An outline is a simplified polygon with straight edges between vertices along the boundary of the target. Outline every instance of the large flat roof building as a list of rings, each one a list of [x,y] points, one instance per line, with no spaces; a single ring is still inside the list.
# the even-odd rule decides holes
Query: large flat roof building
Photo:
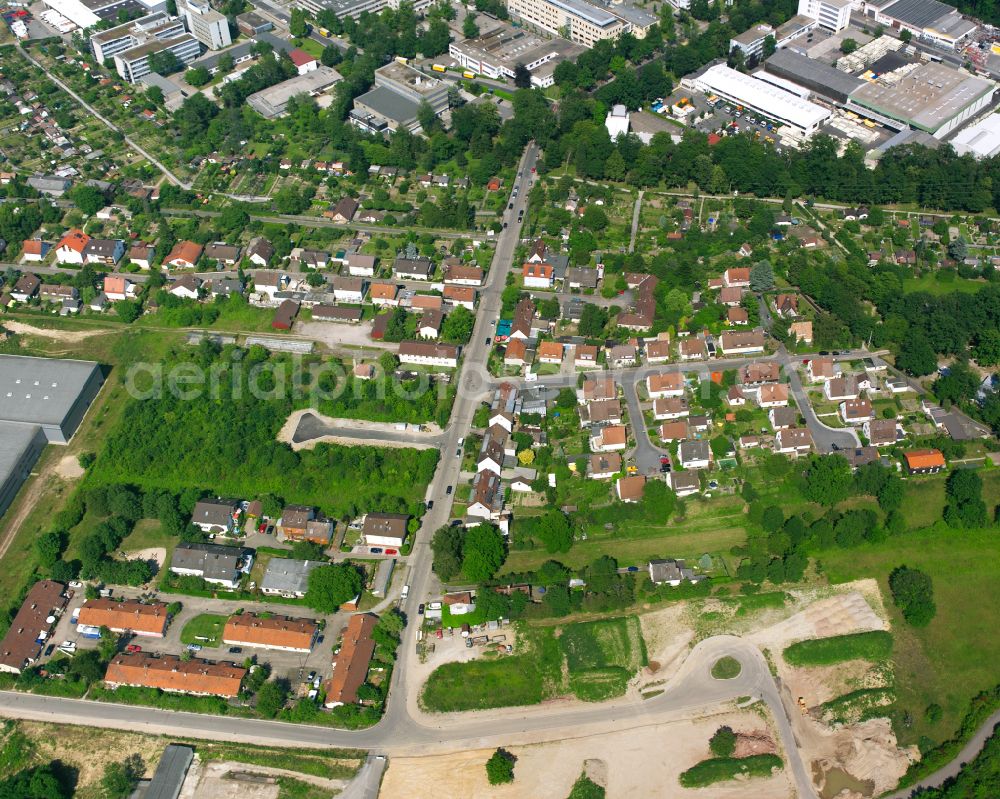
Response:
[[[301,75],[296,76],[250,95],[247,99],[248,104],[264,117],[274,118],[286,112],[289,99],[297,95],[317,95],[341,80],[340,74],[334,69],[321,65],[316,69]]]
[[[150,63],[150,57],[162,52],[171,52],[183,64],[190,64],[201,52],[201,44],[192,34],[184,33],[172,38],[152,38],[132,48],[115,55],[114,60],[116,71],[126,81],[134,83],[154,71]]]
[[[517,65],[522,63],[532,74],[532,83],[542,89],[554,83],[551,69],[539,69],[549,63],[553,67],[563,60],[574,59],[585,50],[583,46],[561,38],[546,39],[520,28],[516,28],[506,22],[489,20],[492,26],[477,37],[450,43],[449,54],[464,68],[493,79],[513,79]]]
[[[896,31],[909,30],[915,38],[949,49],[959,49],[978,29],[978,24],[965,18],[953,7],[937,0],[870,0],[862,3],[865,15]]]
[[[0,355],[0,420],[29,427],[40,426],[49,442],[67,443],[82,420],[87,409],[97,394],[103,382],[103,376],[96,362],[7,355]]]
[[[134,16],[141,16],[154,11],[164,11],[166,7],[166,0],[43,0],[45,6],[54,10],[81,28],[89,28],[103,21],[117,21],[121,12]]]
[[[212,8],[206,0],[182,0],[178,5],[179,12],[184,15],[189,30],[199,41],[211,50],[218,50],[228,46],[232,43],[228,20],[226,16]]]
[[[764,64],[765,73],[755,73],[759,79],[767,80],[767,75],[773,75],[792,82],[810,90],[813,94],[834,100],[840,103],[846,103],[849,95],[865,84],[862,80],[837,69],[829,64],[813,59],[787,49],[779,49]]]
[[[988,117],[962,130],[950,143],[960,155],[970,153],[977,159],[992,157],[1000,152],[1000,115],[991,113]]]
[[[375,70],[373,89],[356,98],[349,119],[355,126],[372,133],[383,133],[404,127],[414,133],[420,129],[417,112],[422,102],[427,102],[436,114],[442,114],[448,107],[448,84],[406,65],[394,61]]]
[[[993,82],[936,62],[926,62],[904,69],[885,74],[879,79],[865,84],[850,94],[848,107],[865,114],[895,129],[910,127],[942,138],[976,115],[990,103],[997,85]]]
[[[814,133],[832,114],[829,110],[758,78],[738,72],[723,64],[716,64],[701,73],[683,81],[706,93],[714,93],[731,102],[739,104],[778,122],[789,126],[804,134]]]
[[[508,10],[512,15],[537,28],[554,35],[563,35],[564,30],[572,41],[591,48],[599,40],[615,38],[630,28],[630,24],[604,7],[581,0],[508,0]]]
[[[186,33],[184,22],[180,17],[172,17],[164,12],[156,12],[117,26],[94,33],[90,37],[91,48],[97,60],[103,62],[144,42],[155,39],[159,40],[175,38]]]

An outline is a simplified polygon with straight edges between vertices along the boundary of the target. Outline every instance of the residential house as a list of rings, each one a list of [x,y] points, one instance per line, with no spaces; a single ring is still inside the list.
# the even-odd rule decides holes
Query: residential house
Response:
[[[611,425],[592,429],[590,439],[591,449],[596,452],[624,451],[627,446],[627,431],[624,425]]]
[[[394,262],[393,267],[393,275],[398,280],[413,280],[430,281],[433,277],[435,269],[435,265],[430,259],[421,257],[415,258],[397,257]]]
[[[798,295],[794,294],[781,293],[776,296],[773,303],[776,315],[784,319],[790,319],[798,316]]]
[[[408,531],[409,516],[405,514],[391,513],[371,512],[366,514],[362,527],[366,545],[399,548],[404,545]]]
[[[298,48],[293,48],[288,54],[289,58],[295,66],[299,76],[305,75],[309,72],[317,70],[319,66],[319,62],[317,58]]]
[[[599,279],[600,273],[597,269],[581,267],[572,267],[567,269],[564,283],[570,290],[591,290],[596,289]]]
[[[727,311],[727,320],[728,324],[736,326],[743,326],[749,324],[749,315],[746,309],[739,307],[730,307]]]
[[[789,327],[789,334],[794,337],[797,343],[813,344],[813,324],[811,320],[793,321]]]
[[[503,507],[503,492],[500,475],[489,470],[485,470],[477,473],[473,483],[472,501],[466,511],[467,515],[492,520],[499,520]]]
[[[625,503],[638,503],[643,497],[646,480],[645,476],[641,475],[631,475],[618,478],[615,484],[615,492],[618,499]]]
[[[622,424],[621,402],[616,398],[615,399],[595,400],[590,401],[579,410],[581,428],[589,427],[595,425]]]
[[[506,471],[501,475],[503,479],[507,480],[511,490],[521,493],[533,493],[533,485],[537,477],[537,470],[532,468],[522,466],[518,466]]]
[[[738,386],[733,386],[728,389],[726,397],[726,402],[732,407],[740,407],[745,405],[747,401],[745,394]]]
[[[787,384],[779,383],[769,383],[760,386],[757,391],[757,401],[760,408],[776,408],[788,405],[789,399],[789,392]]]
[[[69,299],[71,301],[79,299],[79,294],[76,288],[69,285],[47,284],[42,284],[39,289],[38,295],[40,300],[44,302],[57,303],[61,304]]]
[[[245,548],[202,543],[180,543],[175,549],[168,569],[177,574],[201,577],[205,581],[233,590],[238,586],[243,574],[250,572],[254,557],[253,550]]]
[[[632,343],[626,343],[622,344],[618,344],[610,348],[607,355],[609,364],[614,368],[624,368],[637,365],[638,361],[638,349],[636,345]]]
[[[265,295],[270,302],[276,302],[278,294],[286,290],[289,284],[289,279],[287,275],[278,271],[260,270],[253,273],[252,277],[255,291],[259,294]]]
[[[322,561],[297,560],[273,557],[268,563],[260,586],[261,592],[270,596],[281,596],[291,598],[303,598],[308,588],[308,578],[311,571],[326,564]]]
[[[443,312],[444,305],[443,299],[440,295],[414,294],[410,302],[410,310],[415,312],[418,311],[424,312],[428,311]]]
[[[166,289],[168,294],[186,299],[193,300],[199,299],[202,283],[201,279],[189,274],[182,277],[170,283]]]
[[[706,468],[711,465],[712,457],[711,450],[708,442],[701,440],[689,440],[681,443],[678,448],[678,459],[681,465],[686,469]]]
[[[768,417],[771,425],[774,430],[786,429],[796,426],[799,418],[799,414],[797,408],[785,407],[774,407],[768,412]]]
[[[579,404],[584,404],[593,400],[608,399],[617,398],[618,394],[617,386],[615,382],[611,377],[606,377],[589,375],[584,378],[582,388],[578,391],[577,398]]]
[[[127,254],[127,260],[144,270],[150,269],[154,260],[156,251],[154,245],[138,242],[131,246]]]
[[[350,275],[356,277],[373,277],[377,263],[377,257],[373,255],[368,255],[355,252],[346,255],[345,262]]]
[[[442,604],[448,607],[450,614],[454,616],[471,614],[475,611],[476,605],[472,593],[468,591],[447,593],[442,596]]]
[[[222,242],[214,242],[206,245],[203,252],[204,256],[208,259],[214,260],[221,265],[230,266],[234,266],[239,262],[241,250],[239,246],[228,245]]]
[[[686,470],[684,471],[673,471],[667,474],[667,484],[675,493],[679,497],[688,496],[700,492],[701,488],[700,473],[698,470]]]
[[[38,660],[53,628],[65,608],[68,598],[63,584],[49,580],[40,580],[32,585],[0,643],[0,672],[19,674]]]
[[[658,421],[667,420],[672,420],[687,417],[690,411],[686,397],[670,397],[654,400],[653,407],[654,419]]]
[[[105,277],[103,284],[103,290],[109,301],[113,302],[117,301],[121,301],[134,298],[136,294],[136,287],[129,279],[122,275],[118,274],[113,274]]]
[[[768,383],[776,382],[780,380],[780,368],[778,364],[773,362],[768,361],[766,362],[753,362],[740,367],[737,374],[739,383],[745,386],[756,387]]]
[[[10,296],[15,300],[19,302],[27,302],[36,296],[40,290],[41,284],[41,280],[35,275],[31,273],[26,273],[21,276],[14,285],[10,292]]]
[[[267,238],[257,236],[251,239],[244,253],[244,257],[256,266],[266,268],[270,263],[275,254],[275,248]]]
[[[22,260],[25,262],[40,262],[44,261],[52,247],[51,243],[38,239],[29,239],[23,241],[22,248]]]
[[[575,347],[574,360],[574,364],[576,368],[593,368],[599,366],[598,357],[599,359],[600,348],[595,345],[580,344]]]
[[[681,441],[690,437],[690,432],[687,421],[674,421],[662,424],[659,429],[659,436],[662,441],[666,442]]]
[[[313,619],[297,618],[272,614],[258,614],[245,611],[228,619],[224,627],[222,637],[223,644],[230,646],[241,646],[300,653],[309,653],[312,649],[319,632],[319,627]]]
[[[847,399],[839,404],[839,411],[841,418],[845,423],[854,425],[861,424],[873,418],[873,410],[871,402],[867,398]]]
[[[240,505],[237,501],[219,498],[200,500],[195,504],[192,515],[191,523],[197,526],[205,533],[228,534],[236,528],[238,518],[240,514]]]
[[[761,329],[746,331],[725,331],[719,336],[721,350],[724,355],[739,354],[758,354],[764,352],[765,342],[765,336]]]
[[[201,256],[204,248],[196,242],[184,240],[176,243],[164,260],[164,264],[179,268],[194,268]]]
[[[524,339],[516,338],[510,338],[507,344],[504,355],[504,361],[505,365],[510,366],[522,367],[526,363],[527,345]]]
[[[332,541],[335,522],[317,515],[314,508],[300,505],[289,505],[284,508],[276,526],[278,531],[288,541],[306,541],[322,546],[329,546]]]
[[[927,474],[936,473],[945,468],[946,464],[944,457],[940,450],[934,449],[922,449],[908,451],[904,453],[908,474]]]
[[[685,338],[680,340],[678,346],[679,359],[682,361],[703,360],[707,357],[707,353],[705,340],[699,336]]]
[[[335,276],[332,282],[335,301],[350,304],[360,304],[363,302],[365,290],[365,282],[363,278],[347,276]]]
[[[247,669],[227,662],[212,662],[195,658],[184,660],[174,654],[154,655],[144,652],[125,653],[114,656],[108,666],[104,680],[109,689],[125,686],[157,689],[166,692],[213,696],[235,699],[239,694]]]
[[[338,223],[348,223],[352,221],[359,208],[359,203],[353,197],[344,197],[326,211],[324,213],[325,216]]]
[[[669,361],[671,357],[670,341],[668,334],[662,334],[655,341],[651,341],[645,344],[645,355],[647,363],[652,364],[663,363]]]
[[[646,376],[646,386],[648,394],[651,399],[661,399],[671,397],[683,397],[686,390],[686,385],[683,374],[679,372],[665,372]]]
[[[897,421],[894,417],[893,419],[872,419],[868,420],[863,423],[863,433],[871,445],[877,447],[893,445],[897,442]]]
[[[720,290],[719,297],[719,303],[730,308],[736,307],[741,305],[745,291],[745,289],[733,287],[725,287]]]
[[[478,266],[462,264],[453,264],[447,266],[444,271],[444,283],[447,285],[460,285],[477,287],[482,286],[484,277],[484,272],[482,268]]]
[[[564,352],[562,343],[554,341],[544,341],[539,343],[537,350],[537,360],[541,363],[558,365],[562,363]]]
[[[352,615],[343,633],[340,649],[334,659],[332,676],[324,687],[326,708],[358,703],[358,689],[365,683],[376,645],[372,635],[379,619],[370,613]]]
[[[78,229],[72,229],[67,231],[58,243],[56,249],[56,260],[59,263],[76,264],[83,265],[86,261],[85,251],[91,237]]]
[[[532,338],[532,330],[535,313],[535,306],[532,300],[528,297],[523,297],[516,306],[509,336],[510,339],[519,338],[524,339],[528,339]]]
[[[797,454],[810,451],[813,445],[813,440],[810,431],[806,428],[789,428],[778,430],[775,436],[775,451],[784,454]]]
[[[700,582],[704,577],[695,575],[691,569],[686,567],[684,560],[665,559],[658,559],[648,561],[648,568],[650,579],[656,586],[666,584],[677,588],[683,581]]]
[[[851,399],[857,399],[860,393],[858,382],[853,376],[843,376],[834,378],[827,381],[823,388],[823,393],[827,400],[832,401],[841,401]]]
[[[77,620],[77,624],[98,627],[106,627],[113,632],[160,638],[164,636],[168,621],[167,605],[161,602],[143,603],[136,600],[117,600],[110,598],[88,599],[80,609]]]
[[[595,453],[590,456],[588,475],[591,479],[609,479],[613,477],[622,470],[622,457],[617,453]]]
[[[831,358],[821,357],[808,360],[806,371],[810,382],[823,382],[831,380],[835,378],[839,371]]]
[[[723,274],[723,286],[733,288],[749,288],[750,284],[750,267],[733,267],[726,270]]]
[[[442,294],[444,299],[454,306],[461,306],[471,311],[475,310],[476,292],[475,288],[466,286],[445,285]]]
[[[554,280],[552,265],[544,262],[540,263],[533,263],[529,262],[523,264],[522,269],[523,284],[526,289],[547,289],[552,288]]]
[[[378,306],[397,306],[399,302],[398,299],[398,292],[399,288],[397,284],[383,281],[373,281],[369,287],[369,297],[373,305]]]
[[[399,344],[398,356],[401,363],[442,366],[456,369],[459,352],[459,348],[453,345],[416,341],[404,341]]]

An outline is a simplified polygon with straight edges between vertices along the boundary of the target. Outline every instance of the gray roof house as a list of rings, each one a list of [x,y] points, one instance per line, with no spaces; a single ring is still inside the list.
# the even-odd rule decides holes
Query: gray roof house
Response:
[[[234,525],[234,517],[239,509],[239,503],[234,500],[217,498],[198,501],[193,509],[192,522],[206,532],[228,532],[232,530]]]
[[[692,569],[686,567],[684,560],[664,559],[657,559],[648,561],[648,568],[651,581],[656,585],[667,584],[677,587],[684,581],[699,582],[705,578],[701,575],[695,575]]]
[[[200,577],[208,582],[230,588],[236,588],[243,573],[249,572],[254,558],[254,550],[242,547],[231,547],[213,544],[193,543],[195,544],[180,544],[175,550],[170,563],[170,571],[182,575]]]
[[[298,560],[283,558],[272,558],[268,564],[261,583],[261,590],[263,594],[299,598],[304,597],[308,587],[308,578],[312,570],[322,565],[321,561]]]

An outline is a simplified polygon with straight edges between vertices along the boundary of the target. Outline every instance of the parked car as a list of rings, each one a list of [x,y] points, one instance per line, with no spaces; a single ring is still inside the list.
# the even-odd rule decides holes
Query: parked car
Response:
[[[202,650],[202,646],[197,644],[187,644],[187,650],[193,652],[199,652]]]
[[[132,654],[141,652],[141,646],[134,644],[129,644],[125,649],[126,653]]]
[[[55,644],[51,644],[45,649],[44,656],[46,657],[51,656],[55,648]]]
[[[638,566],[633,565],[627,567],[627,571],[630,572],[638,572],[639,570]]]
[[[381,547],[373,547],[371,548],[370,549],[370,553],[375,554],[380,554],[384,551]]]
[[[385,550],[385,554],[388,555],[396,555],[398,554],[398,550],[394,548],[389,548]]]
[[[230,654],[241,654],[243,650],[242,651],[242,647],[234,646],[235,647],[230,647],[228,651],[229,651]]]
[[[310,671],[306,679],[306,682],[313,682],[316,677],[316,672],[314,671]]]
[[[453,486],[449,485],[446,490],[446,494],[448,495],[452,494],[453,488]]]
[[[424,615],[425,609],[425,605],[424,603],[420,603],[418,607],[418,615]]]

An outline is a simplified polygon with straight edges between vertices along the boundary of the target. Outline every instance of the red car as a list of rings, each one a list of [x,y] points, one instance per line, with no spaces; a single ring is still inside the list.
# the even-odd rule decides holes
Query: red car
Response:
[[[385,552],[386,555],[397,555],[398,553],[399,552],[395,549],[386,549]]]
[[[141,648],[139,645],[131,644],[126,647],[125,652],[131,654],[141,652]]]

